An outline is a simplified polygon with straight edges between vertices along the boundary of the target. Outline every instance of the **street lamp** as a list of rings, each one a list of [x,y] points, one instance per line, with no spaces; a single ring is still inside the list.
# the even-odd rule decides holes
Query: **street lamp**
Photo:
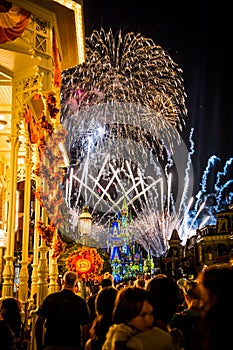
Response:
[[[0,229],[0,285],[2,285],[2,279],[3,265],[3,261],[4,249],[6,248],[7,244],[7,233],[2,229]]]
[[[79,217],[78,222],[78,231],[81,236],[82,242],[82,243],[85,247],[87,244],[87,237],[90,236],[92,228],[92,217],[90,213],[89,214],[88,206],[85,205],[82,209],[82,211]]]
[[[82,209],[82,211],[78,219],[78,233],[81,235],[82,243],[85,247],[87,244],[87,237],[91,234],[92,226],[92,217],[88,210],[88,206],[84,206]],[[84,278],[82,278],[81,285],[81,295],[85,300],[86,298],[86,282]]]

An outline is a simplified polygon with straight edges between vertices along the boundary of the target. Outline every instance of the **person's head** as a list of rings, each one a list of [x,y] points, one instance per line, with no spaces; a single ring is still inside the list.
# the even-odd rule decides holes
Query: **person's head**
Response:
[[[116,287],[117,290],[121,290],[121,289],[125,288],[125,286],[123,282],[121,282],[117,284]]]
[[[95,308],[97,315],[101,315],[107,313],[109,313],[111,316],[113,310],[116,297],[118,292],[116,288],[111,286],[108,286],[99,291],[96,297],[95,302]]]
[[[105,278],[104,277],[100,284],[101,289],[102,288],[104,288],[108,287],[113,286],[112,279],[109,277]]]
[[[68,271],[64,274],[63,279],[63,288],[70,289],[74,289],[74,287],[77,281],[77,276],[75,272],[71,271]]]
[[[108,286],[99,291],[95,299],[95,306],[96,316],[92,322],[92,326],[90,330],[90,335],[91,339],[94,339],[102,342],[101,343],[105,342],[104,341],[109,328],[112,322],[112,314],[115,302],[116,296],[118,292],[116,288],[112,286]]]
[[[15,298],[13,297],[6,297],[8,298],[3,298],[1,302],[1,315],[4,320],[9,324],[16,335],[19,335],[21,323],[21,305],[19,301]]]
[[[113,312],[113,323],[119,324],[124,323],[140,331],[143,331],[151,328],[153,324],[153,308],[150,301],[150,295],[145,289],[139,288],[129,286],[120,290],[117,295]]]
[[[143,279],[143,276],[139,274],[136,275],[136,280],[139,279]]]
[[[223,305],[227,305],[228,301],[232,300],[233,290],[233,267],[229,264],[212,265],[203,270],[198,276],[199,289],[201,294],[201,298],[206,308],[210,307],[214,304]]]
[[[2,299],[1,306],[1,314],[2,318],[6,320],[10,318],[13,318],[15,314],[20,314],[21,310],[21,307],[19,302],[16,298],[10,297]]]
[[[106,279],[110,279],[112,283],[113,286],[114,283],[114,279],[113,275],[108,272],[105,272],[103,278]]]
[[[135,282],[134,286],[138,288],[143,288],[144,289],[146,285],[145,280],[143,279],[136,279]]]
[[[155,321],[156,324],[158,320],[163,322],[164,324],[168,325],[174,313],[176,312],[177,308],[181,301],[181,297],[179,288],[177,284],[173,279],[168,277],[165,275],[157,275],[148,282],[146,289],[150,292],[152,299],[152,304],[154,309]]]
[[[149,273],[145,273],[144,277],[145,281],[149,281],[151,278],[151,274]]]
[[[198,287],[198,285],[196,281],[191,281],[186,288],[187,289],[183,289],[184,293],[185,302],[186,302],[188,308],[192,306],[199,307],[201,307],[201,298],[200,291]]]
[[[94,281],[94,283],[91,287],[91,294],[93,295],[99,292],[100,288],[100,284],[99,281]]]

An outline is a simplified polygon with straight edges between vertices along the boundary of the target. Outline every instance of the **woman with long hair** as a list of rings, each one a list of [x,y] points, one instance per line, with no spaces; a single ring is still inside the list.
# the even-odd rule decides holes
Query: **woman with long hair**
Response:
[[[109,286],[111,287],[106,287],[99,291],[96,297],[95,304],[96,317],[93,319],[92,326],[90,330],[90,338],[87,342],[85,346],[85,350],[101,350],[104,342],[106,338],[106,335],[111,324],[112,318],[112,314],[116,297],[118,292],[115,287]]]

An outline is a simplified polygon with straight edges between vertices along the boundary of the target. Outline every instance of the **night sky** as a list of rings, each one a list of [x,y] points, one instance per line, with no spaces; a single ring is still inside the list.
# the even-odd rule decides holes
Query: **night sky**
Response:
[[[129,0],[122,1],[102,0],[83,0],[85,27],[85,33],[88,37],[94,29],[98,31],[101,27],[107,32],[111,27],[114,33],[120,29],[125,33],[130,32],[140,33],[144,36],[150,38],[168,52],[173,61],[177,63],[183,71],[183,78],[187,96],[186,105],[188,112],[188,122],[184,134],[189,134],[190,128],[194,128],[193,138],[195,151],[192,157],[195,179],[195,185],[194,192],[198,191],[202,176],[209,158],[214,154],[221,159],[220,169],[224,167],[225,162],[233,156],[233,119],[232,115],[233,95],[232,81],[233,77],[232,35],[231,12],[228,4],[225,0],[217,3],[206,1],[154,1],[144,0],[139,7],[138,2]]]

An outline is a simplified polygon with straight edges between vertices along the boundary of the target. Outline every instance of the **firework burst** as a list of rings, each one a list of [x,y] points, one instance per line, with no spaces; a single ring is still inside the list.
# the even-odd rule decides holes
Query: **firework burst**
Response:
[[[184,127],[187,111],[185,105],[185,93],[183,84],[182,71],[179,67],[164,50],[150,39],[144,37],[140,34],[128,33],[124,37],[120,31],[118,36],[114,37],[111,29],[106,33],[102,28],[100,32],[94,31],[90,37],[86,39],[86,62],[79,66],[71,68],[63,72],[61,110],[61,117],[62,121],[83,108],[105,103],[110,104],[117,102],[131,103],[138,103],[147,109],[147,114],[148,123],[163,127],[167,124],[180,130]]]
[[[135,213],[140,214],[144,205],[148,208],[152,202],[151,221],[156,214],[157,226],[159,221],[158,215],[164,209],[163,204],[164,198],[159,198],[166,189],[166,184],[167,169],[172,166],[175,153],[179,153],[179,160],[183,157],[185,162],[188,154],[186,148],[179,135],[186,122],[187,111],[185,105],[185,94],[181,69],[171,58],[168,53],[150,39],[144,37],[140,34],[129,33],[123,36],[121,31],[114,37],[111,30],[105,32],[102,28],[100,32],[94,31],[86,41],[86,62],[81,65],[65,70],[62,75],[61,100],[61,122],[65,124],[68,131],[66,146],[71,165],[67,172],[67,204],[69,208],[81,208],[86,202],[91,208],[92,214],[102,226],[108,218],[114,216],[120,209],[124,197]],[[154,246],[160,245],[160,251],[166,251],[165,234],[163,239],[155,240]],[[178,164],[177,169],[183,182],[184,169]]]

